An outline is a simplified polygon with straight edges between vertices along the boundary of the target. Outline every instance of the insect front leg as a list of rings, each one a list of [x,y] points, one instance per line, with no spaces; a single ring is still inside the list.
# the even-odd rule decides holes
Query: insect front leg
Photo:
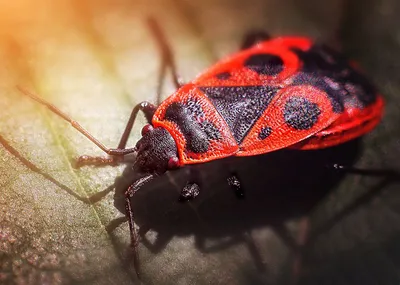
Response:
[[[126,149],[126,145],[130,134],[139,111],[143,112],[144,115],[148,123],[150,123],[155,111],[158,107],[146,101],[140,103],[133,108],[130,116],[117,148],[115,150],[122,151]],[[113,155],[106,157],[99,157],[95,156],[81,155],[76,161],[75,167],[79,168],[86,165],[93,165],[97,166],[108,165],[114,165],[123,160],[123,155]]]

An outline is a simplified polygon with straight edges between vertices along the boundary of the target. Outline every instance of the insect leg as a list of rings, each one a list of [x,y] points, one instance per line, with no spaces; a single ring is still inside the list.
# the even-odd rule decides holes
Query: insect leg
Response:
[[[136,119],[138,112],[141,111],[143,112],[145,116],[148,123],[151,123],[152,118],[157,108],[158,107],[146,101],[144,101],[135,106],[132,111],[129,119],[119,143],[117,148],[120,149],[125,149],[126,145],[128,139],[134,123]]]
[[[148,25],[153,35],[156,40],[162,55],[162,62],[159,74],[157,92],[157,105],[161,104],[161,89],[165,77],[165,73],[168,67],[171,69],[174,84],[177,89],[181,87],[177,73],[172,51],[159,25],[153,18],[148,18]],[[138,112],[142,111],[150,124],[157,106],[147,102],[142,102],[134,107],[131,114],[122,136],[118,145],[117,150],[124,150],[126,146],[128,139]],[[81,167],[85,165],[110,165],[118,163],[122,158],[121,156],[103,157],[94,157],[85,155],[78,158],[75,167]]]
[[[154,18],[150,17],[147,21],[148,26],[156,41],[161,53],[162,61],[158,80],[157,97],[157,104],[161,104],[161,88],[164,80],[167,67],[169,67],[171,70],[173,82],[177,89],[181,87],[182,85],[179,78],[171,47],[170,46],[159,24]]]
[[[200,191],[200,186],[196,183],[194,183],[188,182],[182,190],[179,199],[179,201],[183,202],[194,199],[195,198],[199,195]]]
[[[129,119],[121,138],[117,148],[115,149],[122,151],[126,149],[126,145],[130,134],[139,111],[142,111],[144,114],[148,123],[150,123],[155,111],[157,107],[154,105],[146,101],[145,101],[138,104],[133,108]],[[103,165],[112,165],[116,164],[124,158],[121,156],[99,157],[93,156],[83,155],[78,157],[75,164],[77,168],[87,165],[94,165],[98,166]]]
[[[260,42],[270,39],[270,35],[268,33],[261,31],[255,31],[249,33],[244,36],[240,49],[241,50],[247,49],[255,45]]]
[[[232,173],[227,179],[228,185],[231,187],[238,199],[243,199],[244,197],[244,192],[242,188],[241,189],[241,184],[239,179],[238,178],[236,173]]]
[[[356,209],[369,203],[386,187],[391,184],[400,182],[400,177],[399,173],[393,170],[379,170],[374,169],[370,170],[356,169],[349,167],[352,171],[352,173],[359,175],[370,175],[374,176],[381,177],[380,181],[361,195],[353,200],[350,204],[341,209],[337,214],[333,216],[321,226],[313,229],[313,233],[307,241],[308,244],[311,244],[320,234],[328,231],[341,221],[343,219],[351,213],[353,213]],[[342,170],[345,171],[343,167]]]
[[[400,174],[397,172],[393,170],[389,169],[362,169],[351,166],[342,165],[338,164],[334,164],[329,166],[330,167],[334,170],[341,171],[347,173],[355,174],[359,175],[374,176],[390,178],[397,180],[400,179]]]
[[[196,198],[200,193],[200,181],[199,172],[196,170],[190,167],[188,167],[190,179],[182,190],[179,199],[180,202],[184,202]]]
[[[125,193],[125,207],[126,215],[128,219],[130,234],[130,240],[131,252],[133,256],[134,267],[137,275],[140,280],[140,265],[139,261],[138,250],[139,236],[135,228],[134,223],[134,215],[133,210],[131,204],[131,200],[135,193],[144,185],[149,182],[154,178],[154,174],[146,174],[135,181],[128,189]]]
[[[225,160],[225,164],[224,165],[225,167],[228,171],[229,175],[227,178],[227,182],[230,187],[233,191],[238,199],[242,199],[245,197],[245,193],[244,192],[239,178],[237,172],[235,168],[233,168],[229,160]]]

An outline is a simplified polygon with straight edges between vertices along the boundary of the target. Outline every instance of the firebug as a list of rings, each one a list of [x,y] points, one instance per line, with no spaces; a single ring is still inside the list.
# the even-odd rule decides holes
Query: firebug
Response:
[[[155,21],[149,19],[149,26],[163,54],[162,71],[169,67],[172,72],[177,91],[157,106],[145,101],[134,107],[118,146],[112,149],[106,147],[66,114],[46,101],[20,87],[20,91],[45,106],[65,120],[105,152],[109,157],[81,156],[78,160],[79,166],[90,164],[111,164],[119,162],[125,155],[133,153],[137,155],[133,167],[140,175],[125,192],[125,206],[135,258],[135,266],[138,271],[136,249],[138,239],[134,224],[134,213],[131,207],[131,198],[145,184],[168,171],[192,164],[198,164],[233,156],[250,156],[259,155],[285,148],[309,150],[331,147],[359,137],[369,132],[380,122],[385,103],[374,86],[360,70],[340,53],[322,44],[316,43],[305,37],[282,37],[272,38],[262,33],[255,33],[248,36],[243,43],[242,50],[218,62],[189,83],[181,85],[178,79],[172,53],[163,34]],[[139,111],[143,112],[148,122],[142,129],[142,137],[134,147],[127,148],[126,144],[136,117]],[[191,181],[182,189],[180,200],[189,200],[199,195],[201,189],[196,181]],[[239,196],[243,196],[239,180],[234,174],[227,180]]]

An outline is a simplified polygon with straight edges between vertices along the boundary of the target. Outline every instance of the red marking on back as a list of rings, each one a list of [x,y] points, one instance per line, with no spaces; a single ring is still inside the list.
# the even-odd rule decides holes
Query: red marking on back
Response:
[[[217,63],[203,73],[193,81],[193,84],[201,86],[238,86],[261,85],[277,86],[285,84],[285,80],[290,79],[298,71],[302,64],[299,59],[289,48],[296,48],[306,51],[311,47],[312,43],[309,39],[305,38],[289,37],[280,37],[268,41],[262,42],[249,49],[239,52]],[[283,71],[275,76],[261,75],[256,72],[249,69],[244,66],[244,61],[252,55],[260,53],[265,53],[279,56],[283,61]],[[230,78],[223,80],[216,78],[216,75],[225,72],[230,72]]]
[[[153,117],[152,122],[155,127],[162,127],[169,131],[177,144],[179,156],[181,164],[189,164],[200,163],[230,156],[237,152],[238,146],[234,138],[230,132],[228,125],[215,109],[215,108],[206,96],[196,88],[196,86],[192,84],[187,84],[181,88],[175,93],[164,101],[159,107]],[[164,119],[166,110],[171,103],[178,102],[185,104],[188,100],[193,100],[198,102],[201,106],[207,121],[212,122],[220,132],[221,138],[218,140],[209,140],[210,143],[208,151],[203,153],[194,153],[187,150],[185,137],[177,124]]]

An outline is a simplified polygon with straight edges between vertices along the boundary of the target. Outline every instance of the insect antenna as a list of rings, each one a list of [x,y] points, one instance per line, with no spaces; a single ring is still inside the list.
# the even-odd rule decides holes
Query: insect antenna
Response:
[[[36,95],[21,87],[22,86],[17,86],[17,89],[23,94],[28,97],[29,97],[42,105],[46,107],[55,114],[71,124],[71,126],[82,134],[102,150],[106,153],[110,155],[122,156],[136,151],[136,148],[122,149],[112,149],[108,148],[98,140],[86,130],[76,121],[52,104],[48,102]]]

